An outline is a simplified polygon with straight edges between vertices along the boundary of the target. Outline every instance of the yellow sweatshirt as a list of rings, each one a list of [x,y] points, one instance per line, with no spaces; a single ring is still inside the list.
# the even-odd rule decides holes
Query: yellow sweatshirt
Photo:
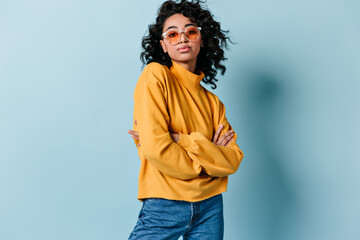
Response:
[[[218,97],[203,87],[200,83],[204,76],[203,72],[199,75],[193,73],[173,61],[170,70],[167,66],[154,62],[150,63],[145,67],[138,80],[134,93],[134,120],[137,120],[137,125],[133,123],[133,130],[139,132],[140,142],[138,149],[138,154],[141,161],[138,186],[138,200],[152,197],[193,202],[200,201],[221,193],[227,191],[228,175],[236,172],[243,157],[243,153],[236,144],[237,134],[234,132],[234,140],[227,146],[219,146],[212,142],[213,135],[220,125],[225,125],[221,135],[232,129],[225,115],[225,107]],[[180,133],[180,138],[177,143],[172,140],[169,132]],[[135,140],[135,145],[139,142]]]

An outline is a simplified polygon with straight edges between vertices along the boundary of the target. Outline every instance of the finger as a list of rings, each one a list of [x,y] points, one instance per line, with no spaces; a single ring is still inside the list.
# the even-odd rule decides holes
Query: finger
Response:
[[[218,138],[223,128],[223,124],[222,123],[216,131],[213,138],[213,142],[215,142],[215,144],[218,140]]]
[[[219,143],[221,144],[218,145],[224,146],[232,139],[233,135],[231,135],[227,136],[224,140],[223,138],[223,141]]]
[[[234,134],[233,133],[231,134],[227,137],[225,138],[221,145],[223,146],[227,146],[231,141],[233,138]]]
[[[233,134],[233,131],[231,130],[222,135],[218,141],[218,144],[221,145],[224,140],[230,135]]]
[[[132,138],[136,140],[140,140],[139,137],[132,135],[131,136]]]
[[[130,130],[128,130],[128,133],[132,135],[134,135],[134,131]]]
[[[235,138],[231,138],[231,140],[224,146],[228,146],[234,139]]]
[[[133,139],[140,140],[139,137],[139,135],[137,131],[128,130],[128,133],[132,135],[131,136]]]
[[[138,131],[136,131],[128,130],[128,133],[136,136],[140,136],[139,135]]]

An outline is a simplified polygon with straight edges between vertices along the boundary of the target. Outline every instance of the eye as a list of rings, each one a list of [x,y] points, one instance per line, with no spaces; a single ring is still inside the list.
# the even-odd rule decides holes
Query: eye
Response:
[[[189,29],[187,32],[187,34],[192,35],[197,34],[198,33],[197,29],[193,28]]]
[[[178,36],[178,33],[175,31],[171,31],[173,32],[169,32],[167,35],[168,38],[174,38]]]

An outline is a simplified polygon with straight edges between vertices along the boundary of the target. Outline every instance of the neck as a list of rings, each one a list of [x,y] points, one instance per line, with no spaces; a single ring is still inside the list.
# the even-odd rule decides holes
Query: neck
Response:
[[[189,71],[193,73],[195,73],[196,67],[196,59],[188,62],[184,62],[173,60],[175,62],[183,67]]]
[[[197,91],[201,90],[201,86],[200,83],[205,75],[202,71],[199,71],[199,74],[194,73],[190,71],[184,67],[180,64],[172,60],[172,65],[170,68],[170,70],[175,78],[179,83],[189,90],[193,91]]]

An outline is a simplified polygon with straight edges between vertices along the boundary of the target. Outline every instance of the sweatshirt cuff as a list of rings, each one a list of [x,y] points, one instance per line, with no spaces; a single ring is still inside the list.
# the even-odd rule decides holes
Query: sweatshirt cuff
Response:
[[[191,149],[191,148],[195,143],[194,139],[191,135],[180,133],[178,134],[180,134],[180,138],[178,142],[176,143],[178,144],[187,151]]]

